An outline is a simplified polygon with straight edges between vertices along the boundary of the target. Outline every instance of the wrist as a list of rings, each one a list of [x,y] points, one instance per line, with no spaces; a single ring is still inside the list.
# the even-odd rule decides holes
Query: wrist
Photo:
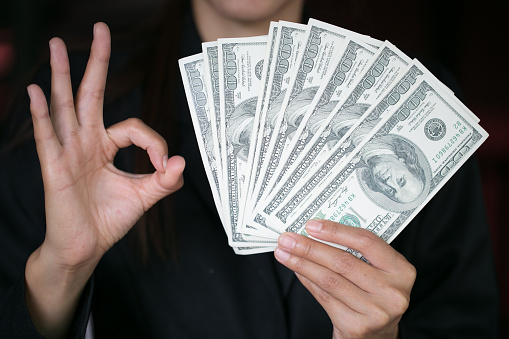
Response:
[[[91,273],[95,269],[103,254],[95,239],[84,241],[83,239],[75,240],[68,240],[67,238],[63,241],[59,238],[49,235],[47,231],[45,240],[41,245],[33,254],[37,254],[37,260],[41,262],[50,265],[53,270],[57,273],[73,276]],[[87,237],[82,237],[86,239]]]
[[[49,337],[65,337],[73,318],[82,292],[87,282],[90,278],[93,272],[92,266],[88,264],[74,267],[63,265],[56,259],[54,254],[42,245],[28,258],[25,270],[25,297],[27,306],[34,325],[39,332],[44,336]]]

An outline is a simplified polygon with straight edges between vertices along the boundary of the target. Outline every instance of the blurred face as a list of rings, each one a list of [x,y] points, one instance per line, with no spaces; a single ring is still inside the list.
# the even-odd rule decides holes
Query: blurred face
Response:
[[[393,155],[382,155],[371,168],[377,185],[384,194],[393,200],[403,203],[408,203],[417,199],[422,192],[424,188],[423,182],[409,171],[403,160]]]
[[[304,0],[192,0],[193,14],[198,31],[202,41],[214,41],[220,38],[227,38],[244,37],[266,35],[271,21],[277,21],[282,20],[294,22],[299,22],[302,18],[302,9]]]
[[[204,2],[210,7],[211,7],[219,14],[232,20],[246,22],[254,22],[266,19],[278,15],[279,12],[283,11],[287,8],[303,2],[303,0],[193,0],[195,3]]]

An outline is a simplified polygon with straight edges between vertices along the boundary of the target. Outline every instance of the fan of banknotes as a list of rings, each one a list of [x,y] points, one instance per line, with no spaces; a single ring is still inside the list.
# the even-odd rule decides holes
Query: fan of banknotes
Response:
[[[390,243],[489,135],[479,126],[479,119],[455,97],[454,93],[439,81],[417,60],[409,58],[392,44],[310,18],[307,25],[283,21],[271,23],[267,36],[223,39],[203,44],[201,53],[178,60],[199,147],[216,206],[230,244],[239,255],[273,251],[280,233],[289,231],[307,235],[304,227],[307,220],[316,218],[333,220],[345,224],[368,229]]]

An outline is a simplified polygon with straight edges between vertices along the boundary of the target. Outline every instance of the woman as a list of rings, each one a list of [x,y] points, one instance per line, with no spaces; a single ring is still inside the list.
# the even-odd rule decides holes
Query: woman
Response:
[[[166,41],[160,42],[157,56],[163,57],[164,77],[140,83],[104,107],[106,129],[102,126],[104,89],[110,53],[110,37],[106,24],[95,24],[90,58],[74,102],[66,50],[61,39],[50,40],[51,70],[50,120],[44,91],[48,75],[41,74],[39,84],[28,87],[37,151],[41,167],[39,171],[33,142],[2,154],[2,205],[1,221],[3,258],[12,257],[2,265],[0,333],[12,336],[76,337],[84,334],[91,309],[96,337],[123,337],[319,338],[368,337],[385,338],[429,336],[494,337],[496,296],[487,235],[478,184],[462,185],[466,177],[477,174],[472,162],[459,173],[391,246],[369,232],[328,221],[309,221],[306,231],[314,237],[357,249],[370,261],[369,265],[345,252],[296,234],[283,234],[273,255],[236,256],[228,246],[207,185],[182,88],[170,106],[160,99],[175,92],[163,92],[156,103],[149,99],[178,80],[176,60],[166,60],[179,50]],[[192,0],[191,5],[172,8],[172,18],[181,18],[182,32],[174,35],[168,23],[166,35],[180,38],[180,57],[200,52],[200,42],[229,37],[265,34],[271,20],[301,21],[303,0],[256,1]],[[117,150],[133,143],[147,151],[155,173],[135,176],[115,168],[113,161],[124,171],[138,166],[130,151],[115,156]],[[166,119],[173,106],[178,106],[165,126],[175,134],[165,134],[165,139],[138,119],[125,119],[138,116],[156,106],[157,118]],[[173,198],[157,205],[152,217],[161,228],[136,228],[129,231],[146,210],[168,194]],[[73,83],[85,64],[77,57],[71,66]],[[456,201],[450,212],[436,220],[444,201]],[[145,249],[140,258],[128,240],[135,240]],[[164,260],[168,244],[177,252],[174,260]],[[173,224],[174,243],[167,242],[163,236]],[[142,116],[152,126],[161,127],[155,116]],[[111,68],[123,63],[111,55]],[[462,232],[456,232],[453,222],[463,224]],[[40,175],[44,183],[44,203]],[[151,255],[146,263],[143,253]]]

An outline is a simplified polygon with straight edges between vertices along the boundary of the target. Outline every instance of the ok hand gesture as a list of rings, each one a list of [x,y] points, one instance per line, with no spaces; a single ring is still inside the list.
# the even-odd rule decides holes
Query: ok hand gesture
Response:
[[[50,41],[52,78],[51,83],[51,98],[49,110],[44,94],[37,85],[28,86],[36,144],[44,183],[46,218],[46,235],[44,243],[29,259],[26,268],[27,290],[27,301],[35,324],[40,314],[42,323],[51,327],[52,317],[58,316],[58,309],[45,309],[57,302],[59,298],[49,301],[41,299],[51,291],[55,294],[62,293],[63,311],[68,312],[69,291],[76,298],[103,254],[128,232],[145,211],[162,198],[179,189],[183,183],[182,175],[184,160],[176,155],[168,159],[166,142],[160,135],[137,119],[128,119],[105,130],[103,123],[103,100],[110,53],[110,34],[107,25],[99,23],[94,26],[94,38],[86,71],[74,101],[71,84],[69,63],[66,48],[62,40],[55,38]],[[133,143],[146,150],[156,170],[153,174],[137,175],[123,172],[114,167],[113,160],[118,150]],[[70,278],[71,286],[62,286],[66,277]],[[54,319],[58,328],[60,319]]]

